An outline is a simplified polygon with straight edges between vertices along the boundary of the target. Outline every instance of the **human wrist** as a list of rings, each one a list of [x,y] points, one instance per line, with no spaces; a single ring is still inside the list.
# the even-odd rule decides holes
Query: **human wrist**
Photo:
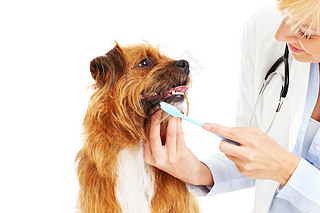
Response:
[[[288,152],[288,154],[286,160],[282,162],[286,162],[283,165],[283,167],[280,178],[278,182],[283,186],[285,186],[294,172],[298,165],[300,161],[300,157],[292,153]]]
[[[213,177],[211,172],[209,168],[202,162],[200,162],[200,171],[197,179],[195,184],[193,185],[200,185],[212,187],[214,184]]]

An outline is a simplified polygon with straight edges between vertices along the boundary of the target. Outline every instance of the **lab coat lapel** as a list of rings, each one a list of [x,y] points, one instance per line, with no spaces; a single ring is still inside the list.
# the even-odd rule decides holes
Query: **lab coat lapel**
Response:
[[[290,76],[289,89],[287,97],[283,100],[283,104],[281,109],[274,121],[268,135],[272,137],[276,141],[284,148],[292,152],[294,147],[295,146],[303,116],[306,98],[308,87],[310,67],[310,63],[304,63],[292,60],[290,64]],[[282,84],[281,83],[278,77],[269,83],[271,85],[266,88],[264,100],[264,106],[268,106],[261,110],[261,124],[262,130],[266,130],[270,124],[270,120],[274,114],[278,99],[281,88],[278,86]],[[282,65],[278,70],[283,70]]]
[[[280,111],[275,115],[275,114],[279,102],[281,87],[284,79],[281,79],[279,76],[275,75],[271,80],[266,88],[264,92],[264,97],[261,99],[262,103],[260,106],[259,113],[261,117],[260,122],[260,126],[259,126],[262,131],[266,131],[271,124],[270,130],[266,133],[274,140],[285,149],[288,149],[289,133],[288,129],[292,122],[291,117],[291,109],[289,103],[288,98],[290,91],[290,83],[289,86],[289,92],[287,98],[283,99],[283,103]],[[277,70],[277,72],[282,73],[284,69],[283,63]],[[271,119],[275,116],[274,120]]]
[[[308,87],[309,81],[310,63],[304,63],[293,60],[292,66],[291,71],[292,69],[292,75],[290,83],[291,87],[288,94],[288,100],[290,108],[291,114],[291,118],[292,122],[290,126],[289,133],[289,151],[293,151],[295,146],[303,116]],[[289,95],[290,92],[290,97]]]
[[[283,147],[292,151],[295,145],[303,115],[305,102],[307,91],[309,78],[310,64],[298,62],[293,59],[290,65],[290,78],[289,91],[287,97],[284,101],[282,108],[276,118],[273,125],[268,134],[271,137]],[[255,205],[252,213],[268,213],[276,190],[279,185],[277,182],[270,180],[256,180],[256,188]],[[268,91],[266,91],[263,105],[268,106],[267,102],[274,102],[275,97],[279,97],[279,89],[276,85],[280,83],[276,80],[270,86]],[[274,112],[274,107],[262,109],[262,117],[267,115],[270,117]],[[269,122],[263,122],[260,127],[265,130],[269,124]],[[281,70],[282,66],[278,69]]]

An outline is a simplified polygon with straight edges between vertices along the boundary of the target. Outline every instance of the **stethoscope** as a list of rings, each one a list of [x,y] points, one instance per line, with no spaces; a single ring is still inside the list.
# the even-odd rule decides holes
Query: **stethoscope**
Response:
[[[253,117],[257,109],[257,107],[260,101],[264,91],[267,86],[274,76],[276,76],[280,77],[282,83],[282,87],[278,103],[276,110],[268,127],[265,133],[268,133],[273,123],[283,104],[283,101],[286,97],[288,92],[289,84],[289,64],[288,60],[289,52],[288,45],[286,45],[285,51],[283,56],[278,59],[272,66],[267,73],[264,79],[264,81],[254,105],[253,109],[251,113],[248,125],[250,128],[252,121]],[[284,64],[285,70],[284,81],[283,79],[283,75],[278,72],[276,72],[276,70],[282,63],[283,62]]]

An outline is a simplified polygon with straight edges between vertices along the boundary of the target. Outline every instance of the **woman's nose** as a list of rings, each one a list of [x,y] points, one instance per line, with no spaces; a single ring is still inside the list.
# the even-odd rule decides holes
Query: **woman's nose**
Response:
[[[297,33],[294,33],[286,23],[286,19],[283,19],[279,27],[278,28],[277,32],[275,34],[275,38],[276,40],[288,43],[292,43],[300,41],[299,40],[296,34]]]

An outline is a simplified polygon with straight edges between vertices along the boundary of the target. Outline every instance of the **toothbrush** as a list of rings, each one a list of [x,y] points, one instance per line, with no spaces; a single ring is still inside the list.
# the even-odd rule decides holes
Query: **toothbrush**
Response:
[[[200,122],[190,118],[183,114],[174,106],[164,102],[162,102],[161,101],[160,106],[161,109],[169,114],[174,117],[179,117],[196,125],[200,127],[204,126],[202,125],[204,124]],[[239,143],[226,138],[218,134],[214,133],[213,134],[230,143],[238,146],[240,145]]]

